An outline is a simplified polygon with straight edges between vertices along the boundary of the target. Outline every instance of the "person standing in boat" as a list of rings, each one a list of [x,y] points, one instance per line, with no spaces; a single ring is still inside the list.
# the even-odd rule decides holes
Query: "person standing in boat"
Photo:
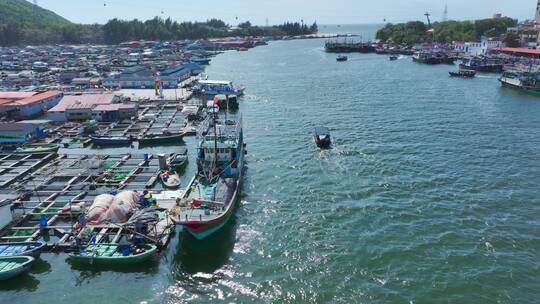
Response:
[[[141,204],[141,206],[143,209],[150,206],[155,204],[155,201],[151,192],[150,192],[144,189],[143,194],[140,200]]]

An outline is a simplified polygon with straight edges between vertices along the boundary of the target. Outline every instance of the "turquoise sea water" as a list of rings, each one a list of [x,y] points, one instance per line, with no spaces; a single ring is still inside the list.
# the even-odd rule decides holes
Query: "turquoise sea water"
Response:
[[[540,200],[538,196],[540,180],[540,99],[501,88],[495,75],[485,74],[473,79],[455,79],[447,76],[456,66],[429,66],[413,63],[409,57],[390,62],[386,56],[353,54],[348,62],[337,63],[334,55],[323,52],[323,40],[278,41],[246,52],[229,52],[216,57],[207,71],[212,79],[229,79],[248,88],[241,106],[248,149],[246,175],[242,199],[230,224],[212,238],[200,242],[184,235],[175,237],[160,259],[141,267],[112,271],[71,268],[63,254],[46,254],[31,274],[14,282],[0,283],[0,303],[382,303],[537,303],[540,296]],[[311,138],[312,129],[319,125],[329,126],[335,140],[334,148],[327,151],[316,150]]]

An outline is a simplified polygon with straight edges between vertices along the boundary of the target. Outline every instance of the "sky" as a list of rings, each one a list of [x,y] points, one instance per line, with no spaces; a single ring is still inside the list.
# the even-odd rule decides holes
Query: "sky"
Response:
[[[496,12],[519,20],[530,19],[534,17],[537,0],[194,0],[80,0],[37,0],[39,5],[77,23],[104,23],[111,18],[132,19],[136,18],[144,20],[159,16],[180,21],[202,21],[212,18],[219,18],[232,25],[246,20],[258,25],[279,24],[285,21],[301,21],[311,23],[315,21],[320,24],[369,24],[390,22],[394,23],[412,20],[425,20],[424,13],[429,12],[434,21],[442,20],[445,4],[448,8],[448,19],[459,20],[489,18]]]

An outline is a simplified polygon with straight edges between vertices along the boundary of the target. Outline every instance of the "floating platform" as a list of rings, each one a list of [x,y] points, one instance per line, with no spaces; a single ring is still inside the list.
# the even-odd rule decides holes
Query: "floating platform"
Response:
[[[96,196],[105,193],[117,192],[121,190],[141,191],[150,188],[160,208],[159,220],[155,225],[149,226],[146,237],[159,246],[164,246],[168,243],[173,224],[169,219],[168,213],[184,194],[183,190],[165,191],[158,182],[160,170],[158,158],[150,155],[122,154],[124,155],[50,155],[38,160],[49,162],[12,182],[9,189],[15,194],[12,206],[14,213],[14,221],[0,233],[0,242],[29,241],[43,241],[47,243],[46,250],[66,250],[73,245],[73,238],[83,232],[73,229],[81,212],[92,204]],[[129,228],[119,224],[89,226],[90,232],[98,235],[98,242],[103,240],[114,243],[119,241],[122,236],[133,236],[134,232]],[[41,229],[39,222],[40,215],[45,215],[47,219],[47,229]],[[11,159],[7,155],[4,159]]]

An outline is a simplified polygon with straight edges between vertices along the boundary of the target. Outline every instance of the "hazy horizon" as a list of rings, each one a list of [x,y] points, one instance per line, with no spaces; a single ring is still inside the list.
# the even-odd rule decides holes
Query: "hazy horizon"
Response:
[[[256,25],[278,24],[288,21],[301,21],[310,24],[315,21],[319,24],[333,25],[340,24],[382,24],[388,22],[394,23],[415,20],[425,20],[424,12],[430,12],[432,21],[442,21],[445,4],[448,8],[448,19],[455,20],[467,20],[487,18],[492,17],[494,13],[501,13],[506,16],[522,20],[534,18],[536,0],[501,1],[496,3],[492,0],[477,0],[473,2],[466,0],[414,0],[397,2],[390,0],[380,0],[376,2],[364,0],[342,0],[338,2],[333,2],[321,0],[279,0],[259,2],[253,2],[246,0],[214,0],[202,3],[183,3],[173,0],[158,0],[151,2],[120,0],[103,0],[90,2],[79,0],[38,0],[38,5],[54,12],[74,22],[87,24],[96,23],[104,23],[113,18],[146,20],[158,16],[165,18],[170,17],[175,20],[182,21],[202,21],[212,18],[219,18],[232,25],[245,21],[249,21]],[[73,2],[78,2],[75,6]]]

